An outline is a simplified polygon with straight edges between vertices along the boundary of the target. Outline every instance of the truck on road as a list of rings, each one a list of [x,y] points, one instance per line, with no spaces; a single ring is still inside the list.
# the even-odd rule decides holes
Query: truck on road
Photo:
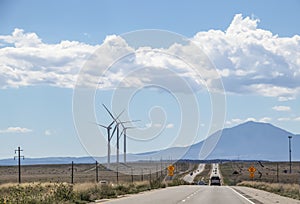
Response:
[[[215,185],[220,186],[221,184],[221,180],[219,176],[212,176],[210,179],[210,184],[211,186]]]

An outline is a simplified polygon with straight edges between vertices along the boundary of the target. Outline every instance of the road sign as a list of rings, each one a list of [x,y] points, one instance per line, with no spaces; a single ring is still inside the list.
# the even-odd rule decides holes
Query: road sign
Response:
[[[168,173],[168,176],[174,176],[174,172],[172,171]]]
[[[175,167],[173,165],[169,165],[168,168],[168,176],[173,176],[174,174]]]
[[[252,166],[248,168],[248,170],[250,173],[254,173],[256,170],[256,168]]]
[[[252,178],[253,180],[254,176],[255,171],[256,173],[256,168],[252,166],[248,168],[248,170],[250,174],[250,176],[249,174],[250,178]]]
[[[175,169],[176,168],[172,165],[169,165],[168,168],[169,171],[174,171]]]

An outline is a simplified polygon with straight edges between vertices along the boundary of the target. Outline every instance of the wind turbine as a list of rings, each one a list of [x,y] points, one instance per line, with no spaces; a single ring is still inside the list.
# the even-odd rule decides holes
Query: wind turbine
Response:
[[[113,122],[110,123],[109,126],[105,126],[100,124],[96,124],[102,127],[107,129],[108,141],[108,153],[107,158],[108,166],[109,168],[110,162],[111,147],[110,144],[111,140],[114,134],[114,131],[111,135],[110,131],[112,127],[113,124],[116,123],[117,123],[117,119],[121,116],[124,111],[124,110],[116,117],[118,118],[114,118],[110,112],[104,104],[102,104],[107,111],[112,117],[113,118]]]
[[[110,166],[110,155],[111,151],[110,147],[110,143],[113,135],[110,134],[110,131],[112,127],[111,126],[113,125],[114,121],[108,126],[106,126],[99,124],[97,124],[97,125],[102,127],[106,129],[107,129],[108,145],[107,159],[108,167]]]
[[[119,133],[119,126],[121,123],[120,122],[116,122],[115,129],[114,127],[113,134],[114,134],[116,130],[117,132],[117,156],[116,161],[118,165],[119,163],[119,140],[121,136]]]
[[[127,139],[126,135],[127,137],[126,130],[129,129],[133,129],[136,127],[125,127],[124,124],[126,123],[137,122],[141,120],[137,120],[127,121],[121,122],[119,119],[119,122],[121,125],[123,129],[120,135],[120,138],[123,133],[124,137],[124,163],[126,163],[126,151],[127,153],[126,144],[126,137]]]
[[[136,127],[125,127],[123,124],[122,122],[121,124],[123,128],[122,133],[121,131],[121,136],[123,132],[124,138],[124,163],[126,163],[126,150],[127,152],[126,147],[126,138],[127,134],[126,133],[127,129],[133,129]]]
[[[120,136],[119,131],[119,127],[120,121],[118,119],[120,116],[125,110],[124,110],[119,114],[117,118],[116,119],[113,115],[104,104],[102,104],[114,121],[112,122],[117,124],[115,126],[115,127],[112,133],[113,136],[116,130],[117,132],[117,166],[119,163],[119,140]]]

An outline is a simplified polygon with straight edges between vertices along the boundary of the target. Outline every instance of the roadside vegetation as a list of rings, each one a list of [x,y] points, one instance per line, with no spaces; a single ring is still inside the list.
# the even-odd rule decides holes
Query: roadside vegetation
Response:
[[[292,174],[289,173],[289,162],[261,162],[255,161],[251,162],[250,161],[246,162],[225,162],[220,165],[220,170],[223,177],[223,181],[225,185],[236,185],[244,181],[252,181],[272,183],[297,184],[299,183],[300,167],[300,162],[293,162],[292,169]],[[255,167],[256,171],[253,180],[250,176],[248,169],[251,166]]]
[[[4,184],[0,186],[0,203],[12,203],[10,204],[19,203],[45,204],[60,203],[68,204],[71,203],[88,203],[97,200],[115,198],[129,194],[135,194],[140,192],[152,190],[153,189],[164,188],[168,186],[175,186],[184,184],[181,180],[175,179],[164,183],[159,180],[148,181],[131,183],[115,184],[108,184],[84,183],[79,183],[74,185],[66,183],[40,183],[8,184]]]
[[[227,162],[220,165],[220,169],[223,177],[224,185],[232,185],[245,186],[254,188],[278,194],[282,196],[288,197],[300,200],[300,188],[299,184],[300,164],[299,162],[293,162],[292,169],[292,174],[289,173],[289,162]],[[252,166],[256,168],[256,171],[253,179],[249,177],[248,167]]]
[[[290,184],[276,183],[258,182],[246,181],[244,181],[236,185],[241,186],[243,186],[250,187],[266,191],[288,197],[300,200],[300,188],[299,184]]]

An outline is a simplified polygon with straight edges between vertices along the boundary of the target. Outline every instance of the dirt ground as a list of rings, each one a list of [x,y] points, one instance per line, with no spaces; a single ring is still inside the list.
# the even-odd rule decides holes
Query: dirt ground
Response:
[[[118,181],[122,182],[141,181],[150,179],[150,173],[152,179],[161,177],[165,177],[167,173],[166,169],[170,162],[153,162],[149,163],[145,162],[135,162],[137,163],[120,164],[118,167],[119,171],[118,175],[114,170],[107,169],[104,165],[98,165],[98,181],[104,180],[109,182],[116,183],[118,176]],[[21,179],[22,183],[29,182],[71,182],[71,164],[62,164],[56,165],[29,165],[21,166]],[[74,164],[74,172],[73,179],[74,183],[92,182],[96,181],[96,164]],[[18,182],[18,166],[0,166],[0,184],[9,183],[14,183]],[[188,169],[190,164],[182,163],[175,163],[176,173],[179,173]],[[116,169],[116,164],[111,164],[111,169]]]
[[[224,179],[224,183],[228,185],[234,185],[242,181],[261,181],[273,183],[293,183],[298,184],[300,181],[300,162],[292,162],[292,174],[289,173],[289,162],[227,162],[220,165],[221,172]],[[254,179],[250,178],[248,168],[251,166],[255,167],[256,170],[254,174]]]

